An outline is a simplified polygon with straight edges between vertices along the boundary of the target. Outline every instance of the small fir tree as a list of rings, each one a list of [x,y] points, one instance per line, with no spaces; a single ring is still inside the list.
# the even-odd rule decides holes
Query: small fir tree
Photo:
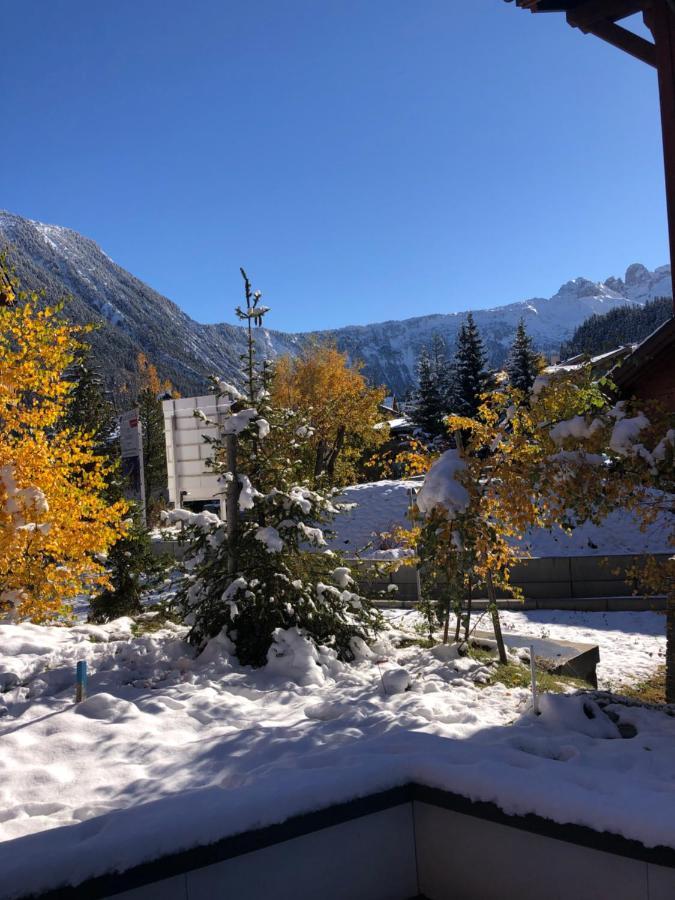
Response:
[[[506,371],[509,377],[509,381],[513,388],[521,392],[525,397],[529,395],[539,370],[539,358],[533,349],[532,338],[527,334],[523,320],[521,317],[506,365]]]
[[[444,416],[452,411],[454,404],[454,367],[448,356],[447,345],[441,334],[435,333],[432,338],[430,350],[430,356],[432,367],[436,380],[440,397],[440,403]]]
[[[137,509],[132,518],[128,520],[128,529],[126,534],[113,545],[108,554],[106,565],[109,575],[109,585],[91,601],[89,619],[95,622],[106,622],[122,616],[133,616],[143,611],[142,601],[143,593],[159,585],[167,569],[167,560],[154,554],[148,530],[142,523]]]
[[[289,630],[317,647],[328,646],[340,659],[353,659],[355,639],[368,640],[381,624],[379,614],[354,590],[350,572],[333,553],[325,552],[325,538],[320,524],[340,509],[330,498],[295,480],[303,443],[311,436],[311,428],[296,413],[271,402],[268,390],[270,368],[255,361],[252,325],[260,324],[268,309],[260,305],[260,292],[253,292],[243,269],[247,307],[236,310],[240,319],[248,320],[248,351],[243,358],[245,393],[223,382],[212,382],[221,418],[219,438],[212,440],[212,466],[225,484],[227,516],[225,523],[209,512],[190,516],[187,579],[179,597],[180,608],[191,627],[188,639],[201,649],[215,635],[226,635],[242,664],[263,665],[274,651],[272,644]],[[279,446],[292,447],[293,457],[278,453]]]
[[[462,324],[458,335],[456,353],[454,363],[454,398],[455,412],[460,415],[469,416],[474,416],[479,408],[481,395],[485,389],[486,382],[485,359],[485,353],[482,340],[472,314],[468,313],[466,322]]]

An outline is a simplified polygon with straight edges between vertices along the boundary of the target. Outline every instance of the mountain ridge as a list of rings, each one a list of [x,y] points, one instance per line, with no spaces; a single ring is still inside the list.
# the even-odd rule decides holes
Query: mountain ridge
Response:
[[[168,377],[183,394],[203,392],[207,375],[214,372],[235,379],[245,344],[244,328],[226,323],[202,324],[189,317],[179,306],[118,265],[91,239],[65,227],[37,222],[0,210],[0,250],[5,249],[24,285],[31,290],[44,289],[48,302],[55,302],[68,293],[67,316],[78,324],[94,320],[99,326],[89,340],[109,384],[117,392],[126,384],[132,394],[137,377],[136,356],[141,351],[154,361],[163,377]],[[669,265],[651,271],[638,262],[629,266],[623,278],[611,276],[601,283],[581,277],[569,280],[551,298],[532,298],[472,311],[493,366],[502,362],[521,316],[539,351],[552,352],[589,316],[627,305],[641,305],[657,296],[673,296]],[[415,384],[415,362],[421,348],[439,332],[452,347],[457,331],[470,309],[296,334],[270,329],[256,330],[258,350],[273,357],[283,353],[296,353],[313,340],[329,340],[363,364],[368,379],[402,395]]]

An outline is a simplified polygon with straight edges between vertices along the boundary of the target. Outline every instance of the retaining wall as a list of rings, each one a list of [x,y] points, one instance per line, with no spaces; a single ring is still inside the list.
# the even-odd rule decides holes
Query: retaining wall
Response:
[[[543,897],[580,900],[664,900],[675,896],[675,851],[670,848],[646,848],[637,841],[575,825],[561,825],[535,815],[509,816],[492,803],[474,802],[459,795],[417,784],[410,784],[291,819],[281,824],[235,836],[145,863],[125,872],[99,877],[72,888],[64,887],[41,895],[44,900],[86,900],[115,896],[123,900],[210,900],[229,897],[254,900],[270,896],[278,900],[409,900],[413,898],[468,900],[539,900]]]
[[[525,608],[552,608],[567,607],[607,609],[633,609],[638,608],[665,609],[664,599],[633,594],[633,586],[626,574],[628,569],[644,560],[643,556],[617,555],[613,556],[551,557],[522,560],[512,569],[511,582],[522,590],[526,601]],[[396,602],[413,602],[418,599],[417,574],[413,566],[403,566],[395,572],[386,573],[367,563],[352,563],[354,573],[364,593],[371,595],[386,590],[390,584],[395,584],[398,589],[392,600]],[[654,558],[665,561],[670,555],[661,553]],[[510,596],[503,592],[497,595],[506,601]],[[585,607],[575,601],[594,601]],[[517,601],[516,608],[523,608],[523,604]],[[485,596],[478,590],[478,599]]]

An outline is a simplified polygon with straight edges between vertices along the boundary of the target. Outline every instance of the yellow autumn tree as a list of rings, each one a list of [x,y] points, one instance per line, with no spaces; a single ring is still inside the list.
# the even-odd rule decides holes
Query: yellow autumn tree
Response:
[[[478,582],[486,585],[496,634],[499,628],[495,590],[510,590],[509,573],[517,560],[529,554],[521,540],[531,528],[572,527],[583,521],[601,522],[613,509],[630,510],[644,525],[655,519],[673,489],[673,455],[675,440],[672,418],[653,404],[616,403],[607,381],[594,381],[587,370],[540,384],[529,399],[513,389],[486,394],[475,418],[452,416],[445,421],[457,444],[431,465],[417,503],[425,517],[422,526],[409,538],[419,546],[422,563],[448,586],[444,593],[458,612],[463,599]],[[450,605],[446,605],[446,636]]]
[[[378,408],[385,395],[385,389],[369,387],[358,364],[350,364],[346,354],[330,345],[310,345],[299,357],[282,356],[276,363],[272,385],[272,400],[275,405],[293,410],[306,421],[311,432],[309,446],[311,457],[306,460],[306,475],[313,480],[323,479],[332,485],[346,485],[358,479],[360,463],[382,443],[386,436],[385,431],[374,427],[383,418]]]
[[[0,614],[41,623],[65,615],[69,599],[107,582],[101,555],[125,532],[126,502],[109,503],[103,498],[110,467],[96,451],[95,441],[85,432],[63,427],[73,384],[63,377],[81,346],[82,329],[60,320],[58,308],[43,306],[38,295],[19,292],[15,281],[0,267]]]

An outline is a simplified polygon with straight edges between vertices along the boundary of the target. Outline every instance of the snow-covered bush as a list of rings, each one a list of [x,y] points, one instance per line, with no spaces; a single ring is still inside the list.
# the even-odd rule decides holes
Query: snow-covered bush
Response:
[[[191,515],[182,510],[176,511],[187,526],[186,533],[190,542],[186,559],[186,581],[178,599],[190,629],[189,640],[202,649],[209,639],[225,631],[243,664],[265,665],[275,633],[295,628],[315,645],[332,646],[340,659],[352,659],[352,639],[370,640],[380,623],[379,614],[353,588],[349,573],[334,553],[326,550],[322,525],[340,510],[330,497],[297,483],[299,452],[295,461],[283,452],[290,445],[309,439],[301,433],[303,424],[293,412],[273,406],[267,389],[271,369],[255,365],[253,340],[244,359],[245,396],[229,384],[213,379],[212,386],[226,412],[219,424],[219,438],[211,440],[213,452],[212,465],[222,480],[228,513],[224,522],[212,514]],[[261,320],[267,309],[257,305],[260,294],[253,294],[247,281],[247,310],[241,312],[251,331],[251,321]]]

